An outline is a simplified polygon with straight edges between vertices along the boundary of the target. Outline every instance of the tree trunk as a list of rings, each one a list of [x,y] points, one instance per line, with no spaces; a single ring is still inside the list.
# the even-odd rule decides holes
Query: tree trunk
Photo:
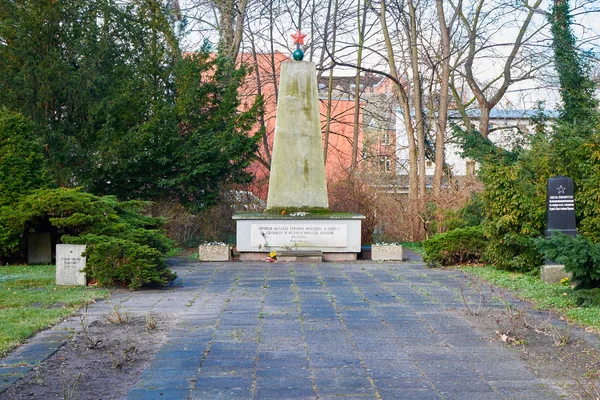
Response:
[[[327,112],[326,119],[326,125],[323,140],[323,153],[324,163],[327,163],[328,150],[329,142],[329,138],[331,122],[332,102],[333,80],[333,65],[330,65],[328,88]],[[331,54],[335,54],[336,40],[337,22],[338,4],[339,6],[338,0],[335,0],[334,7],[333,21],[332,38],[332,47]]]
[[[364,31],[366,23],[366,0],[363,8],[362,21],[361,20],[361,4],[359,0],[357,3],[357,19],[359,40],[358,41],[357,66],[355,83],[354,102],[353,140],[352,144],[351,167],[356,168],[358,161],[359,128],[360,119],[359,121],[360,113],[360,85],[361,79],[360,74],[361,70],[363,46],[364,42]]]
[[[406,131],[409,156],[409,203],[411,207],[410,218],[410,222],[411,230],[410,234],[411,240],[415,240],[418,236],[420,232],[419,216],[413,212],[414,205],[418,204],[419,197],[418,184],[418,172],[417,153],[414,129],[412,124],[409,100],[406,92],[399,79],[395,61],[391,39],[387,28],[386,9],[385,0],[381,0],[380,20],[382,27],[383,36],[386,46],[390,74],[395,80],[397,84],[394,87],[395,93],[404,115],[404,123]]]
[[[418,202],[414,205],[420,214],[422,207],[426,197],[426,167],[425,144],[424,113],[423,115],[422,97],[421,80],[419,72],[419,59],[417,43],[416,11],[412,0],[408,0],[409,15],[410,51],[412,73],[413,75],[413,105],[414,109],[418,151]]]
[[[491,108],[487,103],[485,103],[481,105],[480,106],[479,130],[479,131],[484,138],[488,138],[489,132],[489,119]]]
[[[531,77],[531,72],[523,73],[520,77],[514,78],[512,75],[512,70],[517,56],[524,42],[530,38],[525,38],[528,28],[535,13],[539,11],[539,6],[543,0],[536,0],[534,4],[526,6],[528,11],[526,16],[521,25],[517,36],[510,52],[505,61],[502,74],[482,88],[475,78],[473,70],[473,64],[480,50],[477,47],[478,40],[484,40],[489,38],[480,39],[481,33],[480,19],[482,16],[482,11],[485,0],[479,0],[471,21],[469,21],[460,8],[460,5],[456,8],[464,27],[467,30],[469,43],[468,54],[465,61],[465,78],[475,97],[480,107],[481,113],[479,128],[483,137],[487,138],[489,133],[488,127],[490,110],[495,107],[505,94],[510,85],[518,81],[524,80]],[[499,89],[492,95],[486,94],[486,91],[490,88],[491,84],[502,79]]]
[[[432,186],[434,198],[439,198],[441,191],[443,172],[443,166],[445,159],[445,133],[447,125],[448,102],[450,69],[450,39],[449,30],[445,18],[443,6],[443,0],[436,0],[436,4],[439,24],[441,33],[441,63],[442,69],[440,87],[439,104],[437,122],[437,131],[435,149],[436,147],[435,163],[435,167]]]

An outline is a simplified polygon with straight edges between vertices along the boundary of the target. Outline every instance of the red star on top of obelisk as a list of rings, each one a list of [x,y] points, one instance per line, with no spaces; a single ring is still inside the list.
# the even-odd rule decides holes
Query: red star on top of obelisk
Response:
[[[294,40],[294,44],[303,45],[304,45],[304,39],[306,36],[306,34],[302,34],[300,30],[298,29],[297,33],[291,35]]]

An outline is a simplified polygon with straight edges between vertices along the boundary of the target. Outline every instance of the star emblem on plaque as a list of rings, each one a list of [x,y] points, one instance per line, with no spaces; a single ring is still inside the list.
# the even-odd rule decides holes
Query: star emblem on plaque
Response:
[[[559,196],[561,194],[565,194],[565,192],[566,188],[561,185],[557,188]]]

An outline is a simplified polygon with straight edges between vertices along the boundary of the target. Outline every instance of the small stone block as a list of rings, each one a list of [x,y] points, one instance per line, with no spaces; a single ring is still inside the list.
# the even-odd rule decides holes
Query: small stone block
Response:
[[[270,253],[260,252],[241,252],[239,258],[240,261],[265,261]]]
[[[403,250],[401,245],[391,244],[387,244],[385,245],[373,245],[371,249],[371,256],[372,260],[379,261],[403,261]]]
[[[85,273],[81,271],[86,267],[86,257],[82,256],[82,254],[86,249],[86,245],[66,244],[56,244],[56,285],[73,285],[86,286],[86,278]]]
[[[51,234],[48,232],[44,233],[28,233],[28,264],[47,264],[52,263]]]
[[[356,253],[323,253],[323,261],[332,262],[354,261],[358,258]]]
[[[226,245],[199,245],[199,260],[202,261],[216,262],[219,261],[229,261],[231,252],[230,246]]]
[[[560,283],[561,279],[567,278],[572,282],[572,274],[565,271],[565,266],[556,264],[554,265],[543,265],[541,268],[541,280],[548,284],[555,284]]]

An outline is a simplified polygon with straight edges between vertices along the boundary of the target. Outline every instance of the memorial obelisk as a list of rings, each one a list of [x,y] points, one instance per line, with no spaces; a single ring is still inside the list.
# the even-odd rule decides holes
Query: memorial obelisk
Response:
[[[361,249],[361,222],[364,216],[354,213],[336,213],[329,210],[323,153],[316,71],[314,63],[302,61],[303,52],[300,46],[304,44],[304,35],[299,31],[292,36],[297,47],[293,54],[294,61],[282,62],[281,70],[267,204],[265,212],[237,212],[233,217],[236,222],[236,246],[242,260],[264,260],[267,254],[276,252],[278,261],[294,261],[313,262],[323,260],[354,260]]]
[[[320,122],[320,114],[315,64],[311,62],[302,62],[303,53],[300,47],[305,36],[298,31],[294,36],[297,47],[293,55],[295,62],[282,62],[277,107],[276,124],[272,156],[267,204],[267,211],[311,211],[317,209],[328,210],[328,202]]]

